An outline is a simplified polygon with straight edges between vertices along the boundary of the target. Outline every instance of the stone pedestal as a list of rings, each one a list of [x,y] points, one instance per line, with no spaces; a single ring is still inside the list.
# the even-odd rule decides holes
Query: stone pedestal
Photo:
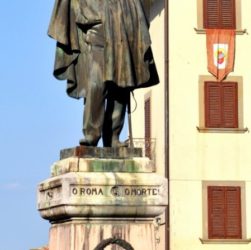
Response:
[[[52,225],[50,231],[49,250],[83,250],[114,249],[155,250],[155,241],[154,218],[164,212],[167,205],[167,180],[161,176],[154,173],[154,164],[147,158],[141,157],[141,151],[138,149],[113,149],[109,148],[101,149],[94,148],[76,147],[78,148],[63,150],[61,153],[61,159],[52,166],[51,173],[51,177],[38,185],[38,209],[42,217],[50,221]]]
[[[155,249],[155,231],[153,223],[150,221],[143,221],[117,220],[113,218],[107,218],[107,220],[80,220],[74,219],[70,221],[52,225],[50,232],[50,238],[49,249],[74,250],[90,249],[93,250],[98,247],[106,243],[103,241],[107,240],[114,239],[116,244],[116,239],[120,239],[124,240],[121,243],[120,248],[118,244],[116,249],[124,249],[126,248],[121,248],[128,243],[134,250],[147,249],[145,250]],[[113,249],[112,245],[108,246],[104,250]]]

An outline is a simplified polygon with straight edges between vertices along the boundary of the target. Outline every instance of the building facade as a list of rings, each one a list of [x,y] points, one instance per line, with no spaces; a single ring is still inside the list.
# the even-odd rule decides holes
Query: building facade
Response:
[[[137,102],[137,107],[132,116],[133,137],[157,140],[154,144],[156,171],[161,174],[167,176],[169,183],[169,204],[166,215],[160,219],[158,248],[175,250],[232,249],[250,249],[251,225],[251,199],[249,199],[251,191],[251,156],[250,152],[251,138],[249,131],[251,124],[251,69],[248,61],[251,54],[251,38],[249,34],[251,27],[251,0],[157,0],[152,5],[150,15],[151,23],[152,47],[160,78],[160,85],[148,89],[135,91],[135,98]],[[235,37],[234,68],[222,81],[208,71],[207,35],[205,29],[234,30]],[[132,109],[135,102],[132,98]]]

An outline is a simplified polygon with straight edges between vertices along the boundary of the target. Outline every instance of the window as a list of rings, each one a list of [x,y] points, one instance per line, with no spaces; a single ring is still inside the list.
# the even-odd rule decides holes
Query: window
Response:
[[[228,76],[224,81],[219,83],[215,81],[215,77],[208,75],[200,75],[199,78],[199,125],[197,128],[199,132],[222,132],[227,133],[231,132],[240,133],[248,132],[248,128],[244,128],[243,119],[243,78],[240,76]]]
[[[208,186],[208,239],[242,239],[241,214],[241,191],[240,187],[236,186]]]
[[[241,0],[197,0],[197,28],[195,28],[196,32],[200,34],[205,34],[205,29],[209,28],[228,29],[235,29],[237,34],[242,34],[246,32],[246,31],[242,29],[241,19]]]
[[[238,128],[238,93],[237,82],[225,82],[221,83],[215,82],[211,82],[207,81],[205,84],[205,124],[207,128]]]
[[[203,214],[202,212],[203,235],[201,239],[200,239],[203,244],[216,242],[219,243],[234,243],[247,244],[251,242],[251,240],[247,239],[246,224],[246,193],[245,182],[241,181],[202,181],[202,200]]]
[[[236,14],[235,0],[203,0],[203,20],[204,28],[225,29],[236,29]]]
[[[144,110],[145,118],[145,156],[151,158],[151,100],[149,96],[146,100],[145,98]]]

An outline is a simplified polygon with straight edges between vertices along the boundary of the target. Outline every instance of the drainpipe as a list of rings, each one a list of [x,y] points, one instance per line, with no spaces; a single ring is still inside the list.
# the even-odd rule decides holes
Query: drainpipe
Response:
[[[169,232],[170,224],[170,198],[169,170],[169,119],[169,14],[168,16],[169,10],[169,1],[165,0],[165,19],[164,30],[165,38],[164,36],[165,42],[165,91],[165,108],[164,112],[165,118],[165,149],[165,177],[167,178],[168,182],[168,206],[167,208],[165,222],[166,220],[165,228],[166,226],[165,243],[166,241],[165,248],[166,250],[170,250],[170,230]]]

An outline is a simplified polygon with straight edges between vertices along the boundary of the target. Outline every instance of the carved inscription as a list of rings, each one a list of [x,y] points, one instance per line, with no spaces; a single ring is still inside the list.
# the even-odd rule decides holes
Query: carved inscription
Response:
[[[49,201],[53,201],[57,200],[61,198],[62,190],[62,186],[60,186],[62,185],[58,186],[48,189],[42,190],[41,193],[43,196],[44,200]]]
[[[72,193],[73,195],[84,196],[104,195],[103,189],[100,187],[73,187],[72,189]]]
[[[122,186],[119,185],[115,186],[72,186],[71,189],[71,195],[76,196],[104,196],[125,197],[133,197],[140,196],[144,197],[149,196],[155,196],[160,195],[160,187],[158,186]]]
[[[157,187],[136,187],[138,186],[130,187],[119,186],[115,186],[111,188],[111,194],[115,196],[155,196],[159,194],[160,192],[159,188]]]

